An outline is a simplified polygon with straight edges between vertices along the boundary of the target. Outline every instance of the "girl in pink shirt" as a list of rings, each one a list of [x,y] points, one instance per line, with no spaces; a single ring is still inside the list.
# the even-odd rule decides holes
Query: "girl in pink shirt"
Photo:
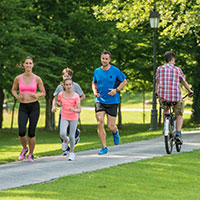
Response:
[[[62,105],[61,119],[60,130],[60,136],[63,140],[63,144],[61,145],[69,145],[67,144],[70,140],[70,147],[69,160],[74,160],[75,158],[74,152],[75,140],[75,133],[78,123],[78,113],[82,112],[81,111],[80,102],[80,98],[78,94],[74,92],[73,92],[72,88],[73,84],[72,79],[68,78],[63,81],[63,87],[64,91],[59,93],[56,103],[60,106]],[[68,132],[66,131],[69,125],[70,125],[69,137],[68,138],[66,134]],[[56,106],[54,103],[52,110],[54,113],[57,109],[56,108]]]

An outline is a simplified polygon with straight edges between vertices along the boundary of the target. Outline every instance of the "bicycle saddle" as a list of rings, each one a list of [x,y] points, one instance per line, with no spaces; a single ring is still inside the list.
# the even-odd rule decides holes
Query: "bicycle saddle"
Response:
[[[176,102],[171,102],[163,101],[163,105],[170,106],[174,106],[178,103]]]

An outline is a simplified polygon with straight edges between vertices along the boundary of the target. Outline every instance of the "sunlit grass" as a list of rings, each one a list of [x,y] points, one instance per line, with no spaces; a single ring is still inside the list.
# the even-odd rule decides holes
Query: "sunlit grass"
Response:
[[[134,199],[143,200],[156,200],[167,199],[180,200],[178,199],[187,200],[195,200],[199,199],[199,187],[200,183],[199,174],[199,166],[200,162],[199,160],[200,150],[194,150],[196,151],[179,154],[173,154],[169,156],[157,157],[150,159],[139,161],[99,170],[93,172],[85,173],[63,177],[50,182],[6,190],[0,192],[0,197],[3,199],[32,199],[36,200],[47,199],[66,199],[75,200],[79,199],[92,200],[100,200],[98,199],[107,200],[130,200]]]

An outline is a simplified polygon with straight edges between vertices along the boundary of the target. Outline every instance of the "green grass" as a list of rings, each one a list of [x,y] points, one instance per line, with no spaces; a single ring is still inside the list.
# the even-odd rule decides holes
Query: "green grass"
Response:
[[[199,162],[200,149],[189,153],[184,153],[145,160],[116,166],[88,173],[84,173],[77,175],[72,175],[60,178],[51,182],[0,191],[0,199],[4,200],[11,199],[15,199],[19,200],[30,199],[39,200],[43,199],[48,200],[56,199],[85,200],[105,199],[114,200],[123,199],[128,200],[137,199],[141,200],[180,199],[195,200],[200,199],[199,184],[200,186],[199,171]],[[131,142],[149,139],[160,136],[162,130],[161,126],[157,131],[150,131],[150,111],[146,112],[146,124],[142,123],[143,117],[142,112],[138,112],[122,111],[122,117],[123,125],[120,131],[121,139],[121,143]],[[14,127],[12,134],[9,129],[11,116],[9,112],[4,114],[4,128],[0,133],[0,164],[11,162],[17,160],[21,147],[18,137],[17,130],[17,111],[15,112]],[[46,156],[57,155],[62,154],[60,140],[57,132],[50,132],[43,129],[45,118],[45,110],[42,106],[40,119],[36,133],[36,143],[35,156],[39,157]],[[82,110],[81,117],[81,141],[76,147],[75,151],[81,151],[91,149],[100,148],[101,146],[97,135],[95,114],[94,111]],[[130,96],[126,95],[122,101],[122,107],[131,108],[142,108],[141,96],[134,95]],[[188,122],[191,114],[184,114],[184,120],[183,131],[196,130],[200,128]],[[111,133],[107,129],[107,146],[113,145],[113,139]],[[87,99],[83,105],[86,106],[93,106],[93,97]],[[56,113],[56,125],[58,121],[58,113]]]
[[[27,199],[41,200],[42,199],[49,200],[53,199],[60,200],[58,199],[83,200],[122,200],[130,200],[134,199],[141,200],[166,200],[170,199],[177,200],[196,200],[200,199],[200,183],[199,174],[200,176],[199,167],[200,162],[199,160],[200,150],[196,150],[192,152],[154,158],[117,166],[99,170],[93,172],[67,176],[47,183],[27,186],[6,190],[0,192],[0,198],[5,200],[12,199],[22,200]]]
[[[120,131],[121,139],[121,143],[125,143],[149,139],[160,136],[162,127],[161,127],[156,131],[150,131],[150,112],[146,112],[147,114],[146,124],[141,124],[142,118],[142,112],[133,112],[125,111],[122,113],[123,125]],[[41,113],[40,119],[36,133],[36,141],[35,156],[38,157],[56,155],[62,154],[61,145],[58,132],[51,132],[47,131],[42,128],[44,123],[45,118],[44,114],[45,112],[43,107]],[[100,148],[101,146],[97,134],[96,125],[96,121],[94,111],[86,110],[82,110],[81,117],[81,142],[76,146],[75,151],[81,151],[91,149]],[[0,135],[0,164],[9,162],[16,161],[21,150],[21,145],[19,141],[18,135],[17,124],[17,113],[15,113],[15,123],[14,128],[12,134],[8,128],[1,130]],[[190,114],[185,114],[184,117],[185,118],[184,123],[183,130],[190,130],[199,129],[199,127],[195,127],[194,125],[189,123]],[[107,132],[107,146],[113,145],[112,136],[110,132],[106,128]],[[9,114],[6,121],[4,119],[4,126],[9,127]],[[58,112],[56,115],[56,124],[58,120]]]

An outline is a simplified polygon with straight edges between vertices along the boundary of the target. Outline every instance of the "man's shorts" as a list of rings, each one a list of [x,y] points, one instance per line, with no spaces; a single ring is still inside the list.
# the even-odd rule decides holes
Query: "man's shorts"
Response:
[[[176,102],[176,103],[174,107],[174,111],[176,115],[183,115],[184,109],[184,101],[183,100]],[[165,103],[163,102],[167,102],[163,99],[161,98],[159,98],[159,102],[162,109],[164,109],[165,112],[169,111],[168,110],[168,106],[163,104]]]
[[[95,110],[96,114],[98,112],[105,111],[106,113],[107,114],[113,117],[116,117],[117,116],[117,112],[118,104],[103,104],[98,102],[96,103],[95,104]]]

